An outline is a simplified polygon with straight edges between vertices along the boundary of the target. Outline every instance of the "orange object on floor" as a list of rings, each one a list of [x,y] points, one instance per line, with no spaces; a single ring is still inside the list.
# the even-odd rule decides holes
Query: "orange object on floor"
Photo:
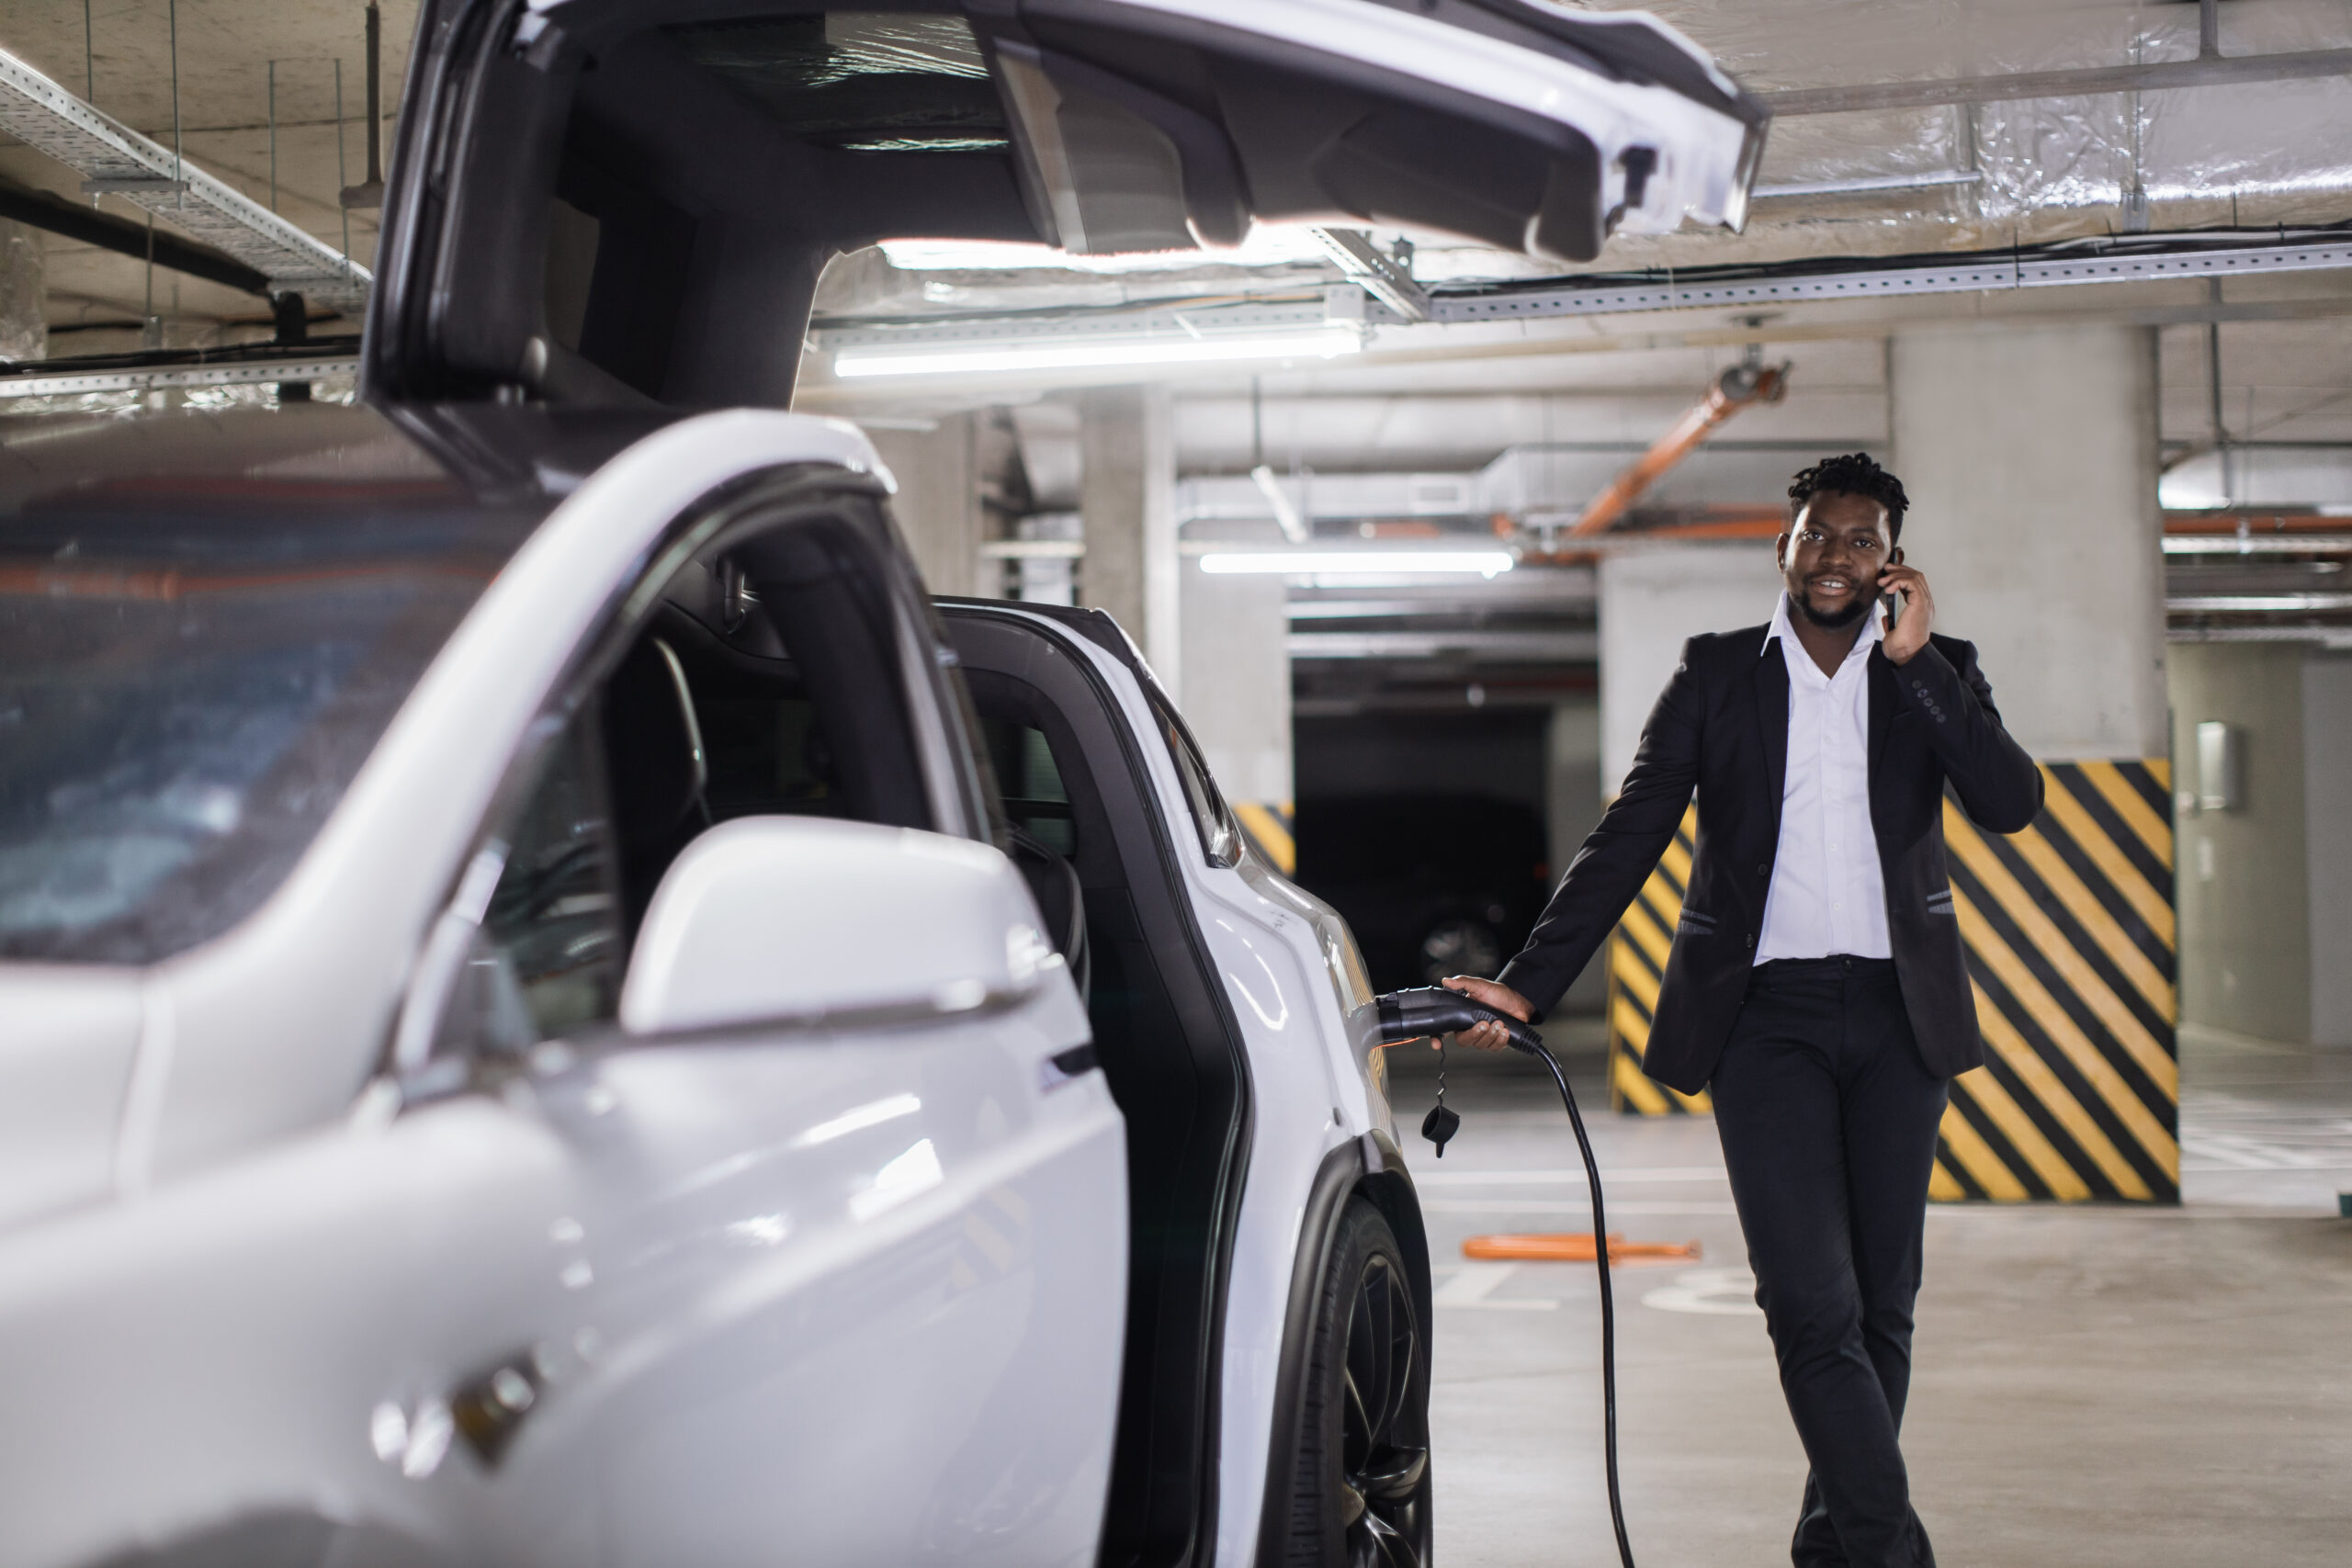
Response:
[[[1589,1233],[1534,1233],[1475,1235],[1463,1242],[1463,1256],[1472,1259],[1529,1261],[1594,1261],[1597,1256],[1594,1236]],[[1675,1244],[1625,1241],[1622,1233],[1611,1233],[1608,1239],[1611,1264],[1696,1260],[1701,1257],[1700,1243]]]

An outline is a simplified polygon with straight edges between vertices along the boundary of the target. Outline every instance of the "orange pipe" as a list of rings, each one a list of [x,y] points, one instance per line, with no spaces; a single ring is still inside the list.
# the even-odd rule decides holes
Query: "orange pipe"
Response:
[[[1777,402],[1784,393],[1788,366],[1762,367],[1735,367],[1724,372],[1701,400],[1685,412],[1645,453],[1612,479],[1593,500],[1567,532],[1571,536],[1596,534],[1611,526],[1648,488],[1690,453],[1732,415],[1755,402]]]

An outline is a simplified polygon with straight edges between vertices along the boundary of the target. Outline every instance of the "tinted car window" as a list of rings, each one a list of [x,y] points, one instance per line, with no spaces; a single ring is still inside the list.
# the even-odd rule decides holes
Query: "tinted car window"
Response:
[[[1034,727],[998,717],[978,720],[994,774],[1002,794],[1002,805],[1007,819],[1066,859],[1077,855],[1074,808],[1045,732]]]
[[[488,513],[473,519],[334,516],[297,527],[232,516],[64,524],[52,517],[0,521],[0,957],[151,963],[221,932],[259,906],[308,846],[423,671],[534,519]]]
[[[1205,856],[1211,864],[1231,868],[1239,860],[1241,834],[1182,723],[1154,692],[1152,698],[1153,710],[1186,793]]]
[[[623,958],[613,835],[601,784],[598,754],[584,717],[574,722],[551,757],[537,789],[515,826],[503,872],[488,907],[482,930],[490,953],[511,977],[534,1039],[551,1038],[615,1015]]]

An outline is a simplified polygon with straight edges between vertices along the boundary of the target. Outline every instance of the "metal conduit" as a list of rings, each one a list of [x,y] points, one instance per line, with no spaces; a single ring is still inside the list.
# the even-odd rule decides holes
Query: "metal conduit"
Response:
[[[182,164],[175,152],[99,111],[13,54],[0,51],[0,128],[84,175],[85,194],[118,194],[264,276],[273,292],[292,291],[353,317],[362,314],[373,278],[368,269],[200,169]]]

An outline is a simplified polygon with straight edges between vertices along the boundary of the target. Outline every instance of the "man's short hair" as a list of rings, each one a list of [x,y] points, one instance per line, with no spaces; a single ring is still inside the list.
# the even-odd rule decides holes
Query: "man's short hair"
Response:
[[[1816,494],[1824,493],[1849,494],[1879,502],[1887,513],[1891,536],[1898,540],[1908,500],[1901,481],[1864,453],[1830,457],[1797,473],[1788,491],[1792,523]]]

